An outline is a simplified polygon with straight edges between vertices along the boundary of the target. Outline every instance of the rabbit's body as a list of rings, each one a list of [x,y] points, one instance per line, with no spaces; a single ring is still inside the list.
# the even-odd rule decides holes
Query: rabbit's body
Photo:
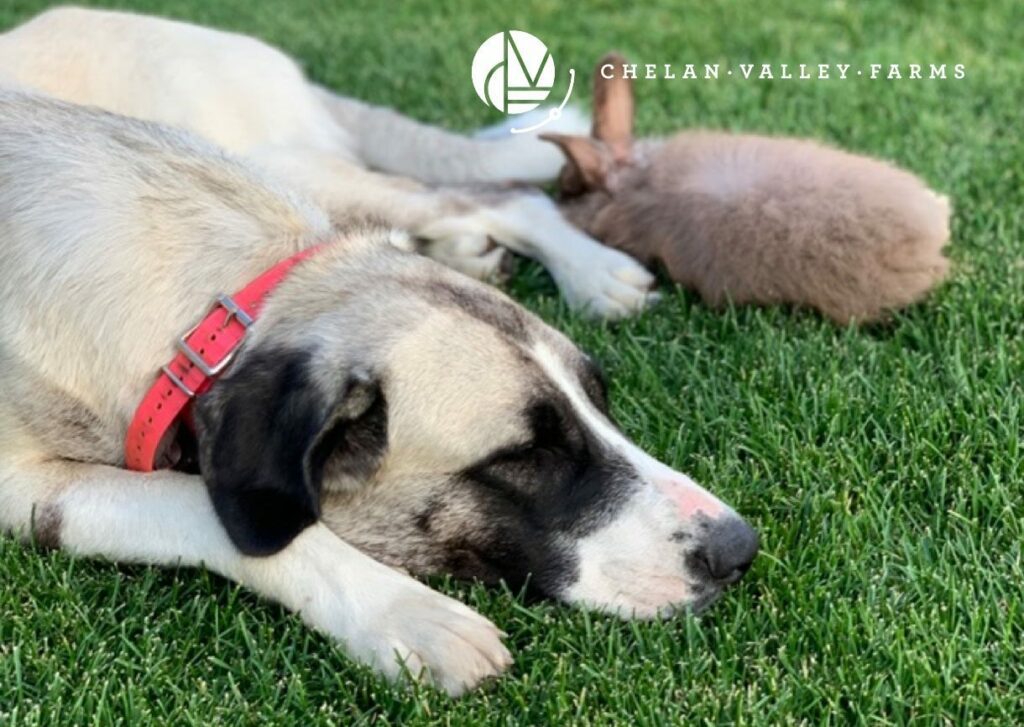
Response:
[[[705,131],[683,132],[663,140],[631,140],[632,94],[626,79],[603,79],[597,73],[595,91],[595,138],[555,136],[569,161],[561,176],[562,210],[572,222],[596,238],[651,265],[662,264],[673,280],[698,291],[707,303],[790,304],[813,307],[839,323],[870,321],[920,299],[948,273],[949,263],[941,252],[949,237],[949,200],[931,190],[918,177],[881,161],[840,151],[813,141]]]
[[[866,321],[918,300],[947,274],[948,261],[940,252],[948,239],[949,201],[928,189],[917,177],[883,162],[849,154],[810,141],[708,132],[684,132],[665,140],[638,142],[634,164],[617,171],[614,194],[592,194],[565,200],[561,208],[572,222],[606,244],[627,252],[648,265],[661,264],[674,281],[698,291],[710,305],[787,303],[814,307],[837,322]]]

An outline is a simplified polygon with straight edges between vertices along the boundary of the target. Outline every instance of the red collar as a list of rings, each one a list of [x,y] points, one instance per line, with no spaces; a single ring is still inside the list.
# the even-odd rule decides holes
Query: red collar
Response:
[[[314,247],[303,251],[276,264],[232,296],[218,295],[213,307],[204,319],[178,339],[176,346],[179,352],[169,364],[162,367],[162,372],[141,402],[128,429],[125,444],[125,461],[128,469],[146,472],[156,469],[156,457],[162,441],[194,398],[208,390],[218,376],[230,363],[245,337],[248,329],[259,316],[265,299],[284,279],[294,266],[312,255],[318,248]]]

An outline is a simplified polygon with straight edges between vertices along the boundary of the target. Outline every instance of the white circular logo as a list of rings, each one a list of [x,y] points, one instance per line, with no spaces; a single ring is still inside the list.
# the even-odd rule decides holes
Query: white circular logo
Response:
[[[555,66],[550,51],[540,39],[524,31],[510,30],[493,35],[481,44],[472,61],[472,80],[477,94],[484,103],[508,114],[521,114],[532,110],[546,100],[551,91],[555,77]]]

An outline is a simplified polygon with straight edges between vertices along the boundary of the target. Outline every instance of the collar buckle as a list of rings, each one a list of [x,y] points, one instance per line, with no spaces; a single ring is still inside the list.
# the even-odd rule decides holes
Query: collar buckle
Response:
[[[202,323],[202,321],[191,328],[176,341],[176,348],[198,369],[208,378],[213,378],[223,371],[232,361],[253,322],[251,316],[237,304],[233,298],[225,294],[219,294],[214,304],[211,308],[211,312],[218,307],[223,308],[227,313],[220,328],[225,329],[233,319],[242,325],[245,331],[217,363],[210,364],[196,351],[189,345],[188,340]],[[179,380],[175,382],[175,377],[171,377],[172,382],[179,386],[191,399],[196,394],[182,384]],[[206,320],[210,313],[202,319]]]

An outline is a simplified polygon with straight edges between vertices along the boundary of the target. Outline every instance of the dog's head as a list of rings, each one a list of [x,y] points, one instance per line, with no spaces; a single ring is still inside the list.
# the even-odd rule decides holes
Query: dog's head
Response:
[[[322,252],[298,268],[273,296],[231,372],[197,402],[196,413],[201,467],[220,517],[236,545],[249,554],[273,553],[319,517],[349,542],[392,565],[422,574],[442,572],[520,587],[524,582],[545,595],[626,615],[651,616],[683,606],[703,607],[745,571],[757,551],[757,535],[733,510],[685,476],[639,451],[610,420],[601,371],[567,339],[495,290],[380,242],[382,234],[366,233]]]

